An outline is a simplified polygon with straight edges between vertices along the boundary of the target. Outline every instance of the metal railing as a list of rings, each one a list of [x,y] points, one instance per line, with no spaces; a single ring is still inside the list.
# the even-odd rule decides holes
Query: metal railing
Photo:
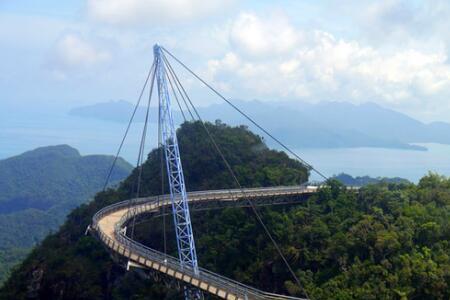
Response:
[[[96,230],[99,237],[107,246],[122,255],[131,259],[133,255],[138,257],[136,264],[141,260],[154,262],[187,276],[205,283],[225,292],[225,293],[234,295],[240,299],[302,299],[299,298],[268,293],[246,285],[202,268],[200,268],[198,273],[188,266],[183,266],[178,259],[153,249],[133,240],[126,235],[123,229],[125,225],[133,216],[158,209],[164,205],[170,205],[170,199],[168,195],[162,195],[122,201],[103,208],[94,215],[92,224],[92,228]],[[317,187],[305,186],[294,186],[291,187],[251,188],[247,189],[199,191],[188,193],[189,202],[204,201],[215,201],[219,200],[228,201],[235,201],[244,197],[258,197],[278,195],[286,195],[312,193],[317,192]],[[99,221],[108,215],[123,209],[126,209],[120,220],[114,224],[114,229],[113,238],[104,233],[99,226]]]

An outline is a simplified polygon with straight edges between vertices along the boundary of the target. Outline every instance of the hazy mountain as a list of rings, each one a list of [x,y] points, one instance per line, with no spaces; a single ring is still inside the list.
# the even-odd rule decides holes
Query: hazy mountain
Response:
[[[42,239],[49,231],[57,229],[69,211],[80,204],[87,201],[98,191],[102,188],[113,159],[113,156],[97,155],[81,156],[76,149],[66,145],[60,145],[40,148],[0,161],[0,229],[0,282],[10,266],[27,252],[29,248]],[[132,166],[120,158],[110,181],[116,183],[126,177],[130,173]]]
[[[384,108],[374,103],[367,103],[359,105],[354,105],[342,102],[330,102],[307,107],[301,111],[310,116],[316,118],[320,118],[331,124],[337,124],[339,129],[346,130],[356,129],[372,137],[395,140],[405,143],[420,143],[433,142],[437,143],[450,144],[450,124],[442,122],[436,122],[428,124],[423,123],[399,112]]]
[[[347,186],[355,186],[360,187],[365,186],[369,184],[388,183],[400,184],[403,183],[410,183],[408,180],[403,178],[397,177],[390,178],[386,177],[378,177],[376,178],[368,176],[358,176],[354,177],[348,174],[342,173],[331,177],[341,182],[343,184]]]
[[[69,114],[86,118],[90,118],[110,121],[121,122],[128,122],[132,113],[134,109],[134,105],[126,101],[122,100],[112,101],[103,103],[99,103],[91,105],[78,107],[70,110]],[[145,117],[145,108],[141,106],[136,112],[135,119],[137,121],[143,121]]]
[[[236,105],[259,123],[268,129],[276,136],[294,148],[330,148],[353,147],[376,147],[421,150],[426,148],[410,143],[426,143],[430,142],[450,144],[450,124],[442,122],[426,124],[399,112],[384,108],[373,103],[369,103],[358,105],[342,102],[326,102],[317,104],[285,105],[277,105],[272,102],[248,101],[232,100]],[[128,121],[133,108],[132,104],[122,100],[113,102],[102,103],[76,108],[70,111],[70,114],[78,116],[120,122]],[[226,104],[217,104],[206,107],[198,108],[204,119],[212,121],[218,118],[233,125],[248,124],[251,129],[257,131],[248,121]],[[136,120],[142,121],[145,109],[141,107],[137,110]],[[152,107],[150,121],[155,122],[157,118],[157,109]],[[179,111],[174,110],[175,120],[181,121],[182,117]]]

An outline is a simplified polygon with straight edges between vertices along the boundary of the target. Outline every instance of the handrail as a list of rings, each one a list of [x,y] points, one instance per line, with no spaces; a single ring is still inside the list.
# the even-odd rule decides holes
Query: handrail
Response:
[[[113,249],[121,247],[129,252],[129,258],[132,251],[137,257],[141,257],[182,272],[191,277],[207,282],[213,283],[216,287],[234,294],[245,299],[264,299],[302,299],[289,296],[283,296],[265,292],[220,275],[202,268],[197,272],[188,266],[181,265],[178,259],[153,249],[133,240],[126,235],[123,229],[127,222],[134,216],[146,212],[155,211],[164,205],[170,205],[170,197],[167,195],[162,195],[125,200],[105,207],[98,211],[93,217],[92,224],[92,228],[96,230],[101,240],[107,245]],[[199,191],[189,192],[188,195],[189,202],[206,201],[211,200],[215,201],[219,200],[234,201],[246,197],[256,197],[278,195],[313,193],[317,191],[318,187],[306,186],[280,186],[282,187],[237,189],[223,190]],[[114,236],[115,240],[104,233],[99,226],[100,219],[108,215],[123,209],[128,209],[114,225]]]
[[[232,290],[243,297],[251,295],[258,299],[269,299],[268,296],[272,297],[276,297],[276,299],[299,299],[299,298],[274,294],[261,291],[239,282],[203,268],[199,268],[199,272],[196,274],[193,269],[188,266],[184,266],[182,269],[184,273],[194,278],[214,283],[218,287],[227,290]],[[151,260],[172,268],[175,269],[180,269],[180,261],[176,258],[148,247],[131,239],[120,232],[116,232],[116,238],[121,241],[138,254],[144,257],[151,257]]]

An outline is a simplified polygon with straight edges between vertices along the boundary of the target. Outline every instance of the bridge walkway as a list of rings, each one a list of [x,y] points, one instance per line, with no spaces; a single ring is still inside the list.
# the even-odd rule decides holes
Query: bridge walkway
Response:
[[[191,268],[181,265],[178,259],[148,247],[129,238],[126,234],[126,225],[133,217],[145,213],[157,212],[164,206],[171,205],[169,195],[159,196],[135,199],[131,202],[127,200],[105,207],[94,216],[91,228],[94,229],[100,239],[109,250],[118,255],[127,258],[132,265],[155,270],[180,281],[198,288],[222,299],[236,300],[259,299],[302,299],[269,293],[251,287],[201,268],[196,272]],[[193,209],[207,207],[209,203],[217,203],[219,207],[232,205],[241,206],[246,206],[246,200],[257,201],[259,205],[291,203],[298,200],[292,200],[297,196],[309,195],[317,191],[317,187],[294,186],[289,187],[256,188],[240,190],[221,190],[192,192],[188,193],[189,204]],[[273,200],[276,198],[284,198],[289,200]]]

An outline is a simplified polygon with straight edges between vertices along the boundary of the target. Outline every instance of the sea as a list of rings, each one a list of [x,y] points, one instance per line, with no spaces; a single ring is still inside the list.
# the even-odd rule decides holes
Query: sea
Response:
[[[322,173],[328,176],[336,175],[340,173],[345,173],[354,176],[363,176],[368,175],[372,177],[399,177],[404,178],[416,183],[425,175],[430,172],[434,172],[443,175],[450,176],[450,145],[445,145],[433,143],[420,143],[419,145],[426,147],[429,151],[421,151],[397,149],[373,148],[350,148],[328,149],[297,149],[296,153],[298,154]],[[312,172],[311,179],[320,180],[320,176]]]
[[[95,154],[106,154],[115,155],[125,132],[127,124],[72,116],[66,113],[44,112],[35,113],[31,111],[24,112],[11,111],[0,114],[0,159],[4,159],[38,147],[52,145],[67,144],[79,150],[82,155]],[[392,177],[400,177],[416,182],[429,172],[436,172],[443,175],[450,176],[450,145],[445,145],[429,143],[425,144],[417,144],[426,147],[429,151],[423,151],[377,148],[301,149],[295,149],[296,153],[322,173],[329,177],[343,172],[353,176]],[[137,160],[139,145],[142,134],[142,123],[135,123],[130,129],[119,156],[134,164]],[[151,122],[148,130],[149,134],[146,138],[146,153],[157,145],[157,126],[155,122]],[[317,175],[313,173],[312,180],[319,179]]]

